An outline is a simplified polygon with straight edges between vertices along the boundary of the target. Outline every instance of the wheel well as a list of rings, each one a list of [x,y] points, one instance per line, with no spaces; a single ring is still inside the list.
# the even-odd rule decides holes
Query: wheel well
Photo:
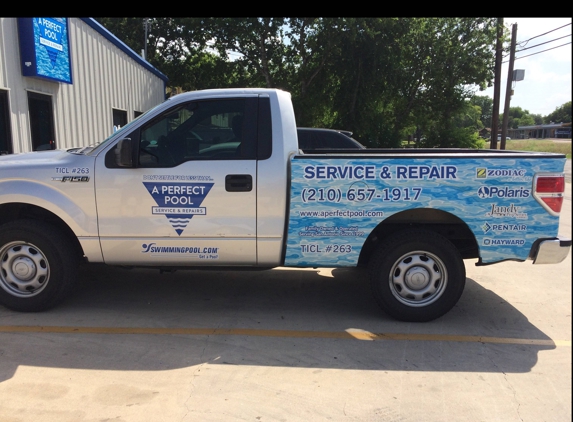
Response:
[[[83,250],[76,236],[69,226],[59,217],[55,214],[43,208],[34,205],[22,203],[10,203],[0,205],[0,225],[16,220],[29,219],[37,220],[46,222],[52,225],[62,232],[65,236],[69,238],[76,249],[81,258],[83,255]]]
[[[475,236],[464,221],[452,214],[441,210],[421,208],[420,209],[406,210],[393,215],[382,222],[372,231],[366,240],[363,247],[359,258],[358,265],[363,266],[367,265],[373,252],[381,241],[391,234],[410,228],[421,228],[438,233],[452,242],[459,251],[464,259],[475,258],[479,258],[479,250]]]

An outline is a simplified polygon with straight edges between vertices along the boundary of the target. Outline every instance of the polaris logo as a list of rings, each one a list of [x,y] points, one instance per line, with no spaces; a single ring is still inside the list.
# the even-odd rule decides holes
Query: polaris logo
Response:
[[[530,189],[526,189],[522,187],[518,188],[502,187],[491,186],[493,187],[483,186],[478,189],[477,193],[479,198],[483,199],[496,198],[528,198],[530,195]]]

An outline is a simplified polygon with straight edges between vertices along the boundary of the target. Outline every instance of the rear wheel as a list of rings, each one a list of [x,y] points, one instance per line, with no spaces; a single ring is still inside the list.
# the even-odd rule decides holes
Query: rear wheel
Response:
[[[0,304],[17,311],[40,311],[53,307],[64,299],[70,291],[77,276],[77,271],[79,262],[72,242],[57,229],[46,223],[34,220],[19,220],[0,226]]]
[[[459,300],[465,285],[465,267],[460,253],[450,241],[436,233],[425,230],[407,230],[395,234],[384,240],[375,252],[369,266],[372,291],[377,301],[386,313],[398,320],[420,322],[433,320],[447,313]]]

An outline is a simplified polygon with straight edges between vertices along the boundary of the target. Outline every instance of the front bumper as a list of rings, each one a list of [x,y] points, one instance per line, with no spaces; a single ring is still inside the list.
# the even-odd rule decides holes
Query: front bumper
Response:
[[[558,238],[546,239],[538,239],[533,246],[530,252],[530,258],[533,259],[533,264],[554,264],[562,262],[568,255],[570,251],[572,242],[571,239],[566,239],[559,237]]]

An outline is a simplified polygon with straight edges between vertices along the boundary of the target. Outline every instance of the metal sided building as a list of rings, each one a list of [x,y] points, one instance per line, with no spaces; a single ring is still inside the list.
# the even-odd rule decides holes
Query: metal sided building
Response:
[[[167,77],[151,65],[92,18],[0,18],[0,154],[89,146],[103,141],[117,129],[152,107],[164,101]]]

